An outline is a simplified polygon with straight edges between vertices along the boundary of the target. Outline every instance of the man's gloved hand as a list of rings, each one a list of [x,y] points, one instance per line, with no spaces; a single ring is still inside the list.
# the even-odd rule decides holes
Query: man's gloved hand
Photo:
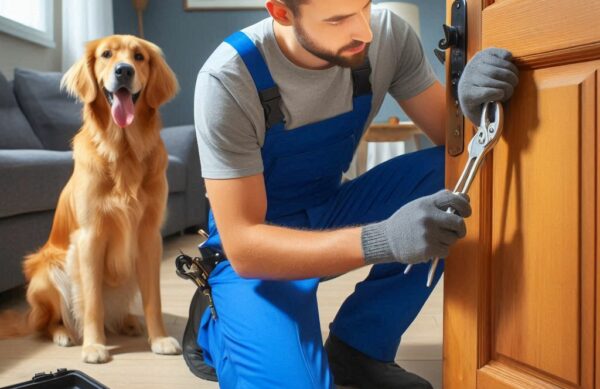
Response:
[[[402,263],[409,264],[424,262],[435,257],[446,257],[450,246],[457,240],[466,235],[466,228],[463,217],[471,216],[471,208],[467,196],[455,194],[447,190],[443,190],[432,195],[417,199],[403,206],[386,220],[364,226],[361,233],[361,241],[366,263],[371,264],[397,261]],[[458,214],[446,213],[448,207],[454,208]]]
[[[512,55],[509,51],[498,48],[488,48],[477,53],[467,64],[459,81],[458,88],[458,98],[463,112],[470,121],[477,126],[480,124],[480,120],[482,109],[482,104],[492,101],[502,102],[507,100],[512,96],[514,89],[518,83],[518,69],[511,61]]]

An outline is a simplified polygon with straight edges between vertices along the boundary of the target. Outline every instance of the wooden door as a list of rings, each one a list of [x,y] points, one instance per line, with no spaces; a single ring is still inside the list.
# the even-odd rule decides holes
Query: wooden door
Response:
[[[473,214],[467,222],[468,236],[453,248],[446,262],[444,316],[444,389],[549,388],[600,388],[600,268],[598,264],[600,213],[598,204],[600,185],[599,171],[600,53],[600,0],[470,0],[468,4],[468,58],[484,47],[503,47],[513,52],[520,70],[520,84],[510,104],[505,105],[505,124],[503,137],[485,163],[470,191]],[[465,124],[465,152],[457,157],[447,156],[446,186],[452,189],[466,161],[466,145],[474,133],[470,123]]]

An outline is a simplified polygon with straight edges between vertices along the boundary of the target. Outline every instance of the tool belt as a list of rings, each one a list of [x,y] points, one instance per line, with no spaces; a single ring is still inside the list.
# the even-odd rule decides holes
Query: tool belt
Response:
[[[224,256],[218,251],[208,248],[200,248],[200,257],[191,257],[181,252],[175,261],[177,275],[182,278],[191,280],[209,300],[209,306],[213,319],[217,319],[217,315],[212,296],[211,288],[208,281],[210,274],[219,263],[225,260]]]

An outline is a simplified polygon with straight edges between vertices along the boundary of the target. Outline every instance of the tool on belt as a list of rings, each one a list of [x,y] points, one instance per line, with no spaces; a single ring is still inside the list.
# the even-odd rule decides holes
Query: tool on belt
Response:
[[[211,290],[208,280],[210,274],[219,262],[223,260],[222,256],[219,252],[206,248],[200,248],[200,257],[191,257],[181,252],[175,261],[177,275],[182,278],[192,280],[201,291],[209,299],[209,306],[213,319],[217,319],[216,309],[215,308]]]
[[[484,105],[482,112],[480,124],[477,132],[468,145],[468,152],[469,156],[466,164],[453,192],[456,194],[466,194],[470,187],[475,176],[485,157],[495,145],[500,138],[503,127],[503,108],[501,104],[497,102],[489,102]],[[439,258],[434,258],[430,266],[426,283],[427,287],[431,286],[439,260]],[[413,265],[408,265],[405,269],[404,274],[408,273]],[[456,213],[453,208],[449,207],[446,212],[451,213]],[[493,115],[493,120],[490,120],[490,115]]]

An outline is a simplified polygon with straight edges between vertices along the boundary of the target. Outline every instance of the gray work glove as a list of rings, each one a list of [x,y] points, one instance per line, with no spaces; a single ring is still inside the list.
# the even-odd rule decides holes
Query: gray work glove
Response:
[[[512,55],[509,51],[498,48],[488,48],[477,53],[467,64],[460,79],[458,86],[458,96],[461,108],[466,117],[476,126],[480,125],[480,120],[482,109],[482,104],[493,101],[500,102],[506,101],[512,96],[514,89],[518,83],[518,69],[511,61]]]
[[[457,195],[445,189],[432,195],[417,199],[403,206],[386,220],[364,226],[361,233],[361,241],[366,264],[371,264],[391,262],[398,262],[409,264],[424,262],[435,257],[442,258],[447,256],[450,245],[466,235],[466,228],[463,217],[471,216],[471,209],[467,195]],[[454,208],[458,214],[446,213],[448,207]]]

